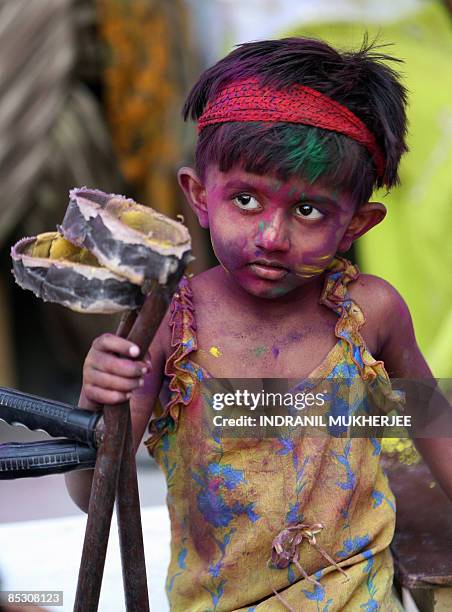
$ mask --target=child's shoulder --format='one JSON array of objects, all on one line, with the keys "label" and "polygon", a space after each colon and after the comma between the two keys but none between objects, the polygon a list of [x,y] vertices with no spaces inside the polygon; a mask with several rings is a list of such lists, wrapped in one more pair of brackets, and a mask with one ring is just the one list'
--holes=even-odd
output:
[{"label": "child's shoulder", "polygon": [[361,273],[356,281],[352,282],[348,287],[350,297],[360,306],[362,310],[367,312],[374,317],[379,315],[386,316],[389,314],[394,314],[401,309],[407,308],[405,301],[396,288],[387,281],[382,278],[375,275]]},{"label": "child's shoulder", "polygon": [[363,335],[373,336],[376,340],[375,344],[378,348],[377,353],[388,339],[397,329],[403,320],[411,322],[411,316],[407,304],[396,288],[383,278],[370,274],[361,273],[358,279],[349,285],[349,296],[360,308],[364,316],[365,322],[362,329]]},{"label": "child's shoulder", "polygon": [[183,281],[189,293],[188,298],[192,304],[198,316],[203,313],[219,309],[225,311],[229,302],[228,297],[229,293],[225,289],[225,281],[223,269],[219,265],[208,269],[195,275],[191,275]]},{"label": "child's shoulder", "polygon": [[[205,298],[211,295],[218,295],[218,291],[215,292],[212,280],[212,268],[195,276],[185,276],[181,281],[173,297],[161,322],[153,343],[154,349],[163,351],[166,358],[172,353],[173,341],[173,329],[171,324],[172,314],[171,304],[176,299],[180,299],[181,290],[185,292],[183,302],[187,307],[191,302],[191,305],[199,301],[203,302]],[[204,299],[200,300],[201,296]]]},{"label": "child's shoulder", "polygon": [[221,266],[217,265],[195,275],[190,275],[188,278],[191,289],[195,293],[202,292],[206,290],[217,290],[219,285],[225,280],[221,278]]}]

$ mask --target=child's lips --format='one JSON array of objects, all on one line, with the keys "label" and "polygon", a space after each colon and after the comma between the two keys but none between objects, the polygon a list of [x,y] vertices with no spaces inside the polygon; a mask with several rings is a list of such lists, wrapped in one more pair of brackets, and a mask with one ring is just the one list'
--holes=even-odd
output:
[{"label": "child's lips", "polygon": [[259,260],[249,264],[250,267],[254,274],[259,277],[268,280],[279,280],[285,277],[290,271],[277,262],[268,262]]}]

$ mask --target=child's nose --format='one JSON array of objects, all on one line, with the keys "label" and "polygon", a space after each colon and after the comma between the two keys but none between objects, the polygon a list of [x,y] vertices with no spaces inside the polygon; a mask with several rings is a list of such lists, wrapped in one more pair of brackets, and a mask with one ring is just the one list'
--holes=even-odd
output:
[{"label": "child's nose", "polygon": [[290,243],[288,234],[282,211],[278,211],[270,220],[259,222],[258,229],[255,240],[256,247],[269,251],[287,251],[290,247]]}]

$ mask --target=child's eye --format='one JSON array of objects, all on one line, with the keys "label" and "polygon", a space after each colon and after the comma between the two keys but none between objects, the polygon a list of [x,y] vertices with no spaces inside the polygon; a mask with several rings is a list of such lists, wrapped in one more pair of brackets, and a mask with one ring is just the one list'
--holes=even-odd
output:
[{"label": "child's eye", "polygon": [[233,198],[234,204],[243,210],[256,210],[261,208],[259,202],[252,196],[248,194],[239,194]]},{"label": "child's eye", "polygon": [[310,220],[315,220],[323,218],[325,215],[317,209],[310,205],[306,204],[300,204],[296,206],[297,215]]}]

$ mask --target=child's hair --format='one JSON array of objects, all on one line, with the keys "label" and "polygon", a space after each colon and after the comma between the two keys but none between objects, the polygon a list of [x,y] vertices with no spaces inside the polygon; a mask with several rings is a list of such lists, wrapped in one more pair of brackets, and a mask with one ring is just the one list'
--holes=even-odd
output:
[{"label": "child's hair", "polygon": [[208,102],[213,100],[223,87],[233,81],[253,77],[258,79],[261,86],[269,85],[278,89],[298,84],[307,86],[318,91],[345,106],[361,120],[373,134],[386,159],[383,177],[378,177],[371,156],[364,147],[354,140],[339,133],[303,124],[271,122],[231,122],[208,125],[200,132],[196,152],[196,170],[203,180],[208,164],[216,163],[221,171],[226,172],[239,163],[248,172],[259,174],[274,173],[283,181],[292,176],[302,176],[313,182],[320,178],[325,178],[351,194],[359,205],[369,200],[374,187],[385,185],[389,188],[398,183],[398,167],[401,156],[406,150],[406,92],[396,72],[382,61],[402,61],[378,52],[374,42],[369,44],[366,36],[360,50],[340,52],[321,40],[294,37],[284,39],[253,42],[242,44],[202,74],[188,96],[183,109],[184,119],[198,120]]}]

